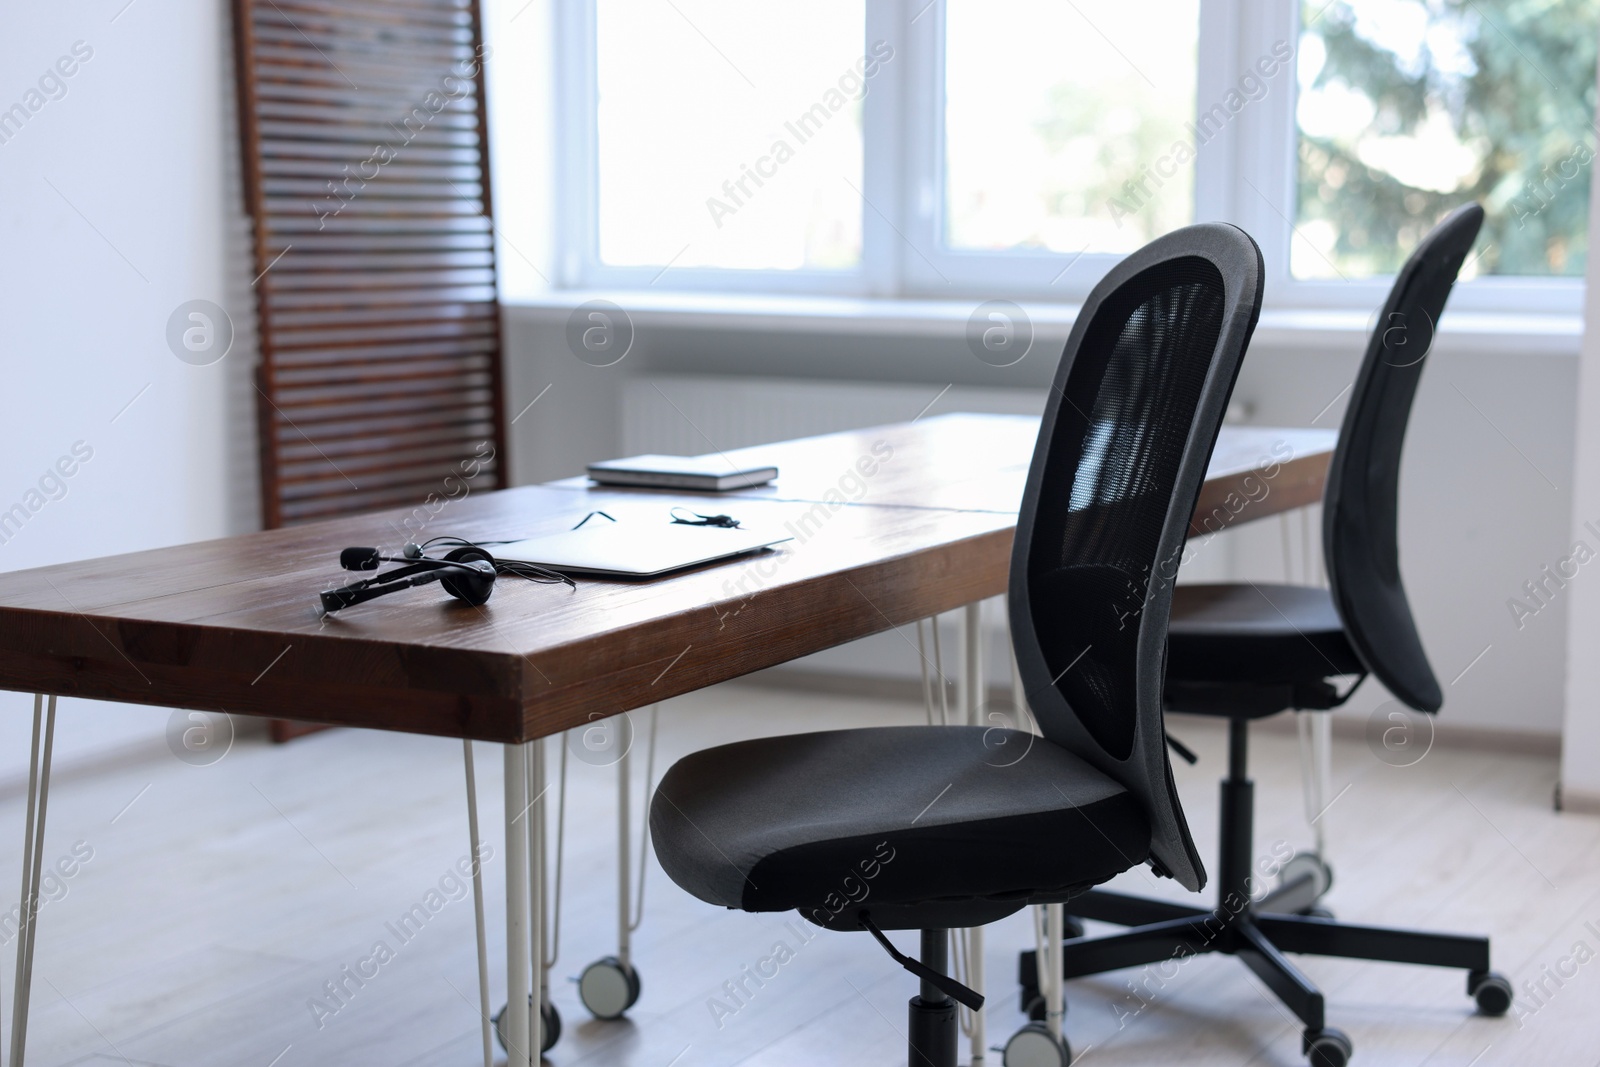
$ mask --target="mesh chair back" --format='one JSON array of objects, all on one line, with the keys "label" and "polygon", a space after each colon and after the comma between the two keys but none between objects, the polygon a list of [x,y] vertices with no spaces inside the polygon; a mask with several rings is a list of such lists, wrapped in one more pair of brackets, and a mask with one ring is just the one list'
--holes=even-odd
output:
[{"label": "mesh chair back", "polygon": [[1425,238],[1400,271],[1378,319],[1349,401],[1324,494],[1324,554],[1333,598],[1350,641],[1367,667],[1397,698],[1416,710],[1434,712],[1442,705],[1442,693],[1420,642],[1400,576],[1397,530],[1397,497],[1402,446],[1415,394],[1437,324],[1459,270],[1478,233],[1485,213],[1475,202],[1455,210]]},{"label": "mesh chair back", "polygon": [[1206,880],[1172,782],[1165,744],[1161,696],[1172,585],[1196,502],[1239,366],[1259,315],[1263,277],[1260,251],[1250,236],[1230,225],[1206,224],[1175,231],[1126,258],[1096,287],[1078,316],[1059,366],[1041,426],[1017,528],[1010,575],[1010,611],[1016,652],[1027,699],[1045,736],[1114,777],[1143,802],[1152,825],[1151,865],[1195,890]]}]

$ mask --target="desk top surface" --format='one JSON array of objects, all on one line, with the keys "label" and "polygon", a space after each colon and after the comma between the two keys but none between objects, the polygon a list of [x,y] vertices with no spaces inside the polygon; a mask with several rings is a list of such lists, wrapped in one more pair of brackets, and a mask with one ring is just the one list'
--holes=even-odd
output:
[{"label": "desk top surface", "polygon": [[[727,451],[724,455],[738,467],[778,466],[779,476],[767,485],[715,496],[729,498],[818,501],[831,491],[862,504],[1002,512],[1015,516],[1020,507],[1040,421],[1037,417],[954,413],[901,424],[848,431]],[[1315,477],[1318,498],[1322,480],[1338,434],[1333,429],[1224,426],[1207,470],[1208,497],[1222,487],[1237,488],[1244,478],[1272,470],[1273,464],[1299,465]],[[850,472],[876,449],[890,448],[895,456],[864,486]],[[598,487],[584,475],[548,483],[559,488],[595,491]],[[652,495],[668,490],[628,490]]]},{"label": "desk top surface", "polygon": [[[474,494],[447,503],[422,532],[484,541],[521,538],[569,528],[596,508],[629,522],[667,522],[672,506],[732,512],[746,527],[785,530],[796,538],[773,551],[646,582],[580,580],[577,591],[501,577],[491,600],[479,609],[461,605],[430,585],[321,617],[316,593],[355,577],[336,565],[340,548],[360,544],[397,545],[408,539],[407,512],[389,511],[181,546],[0,574],[0,687],[502,741],[526,740],[732,678],[1004,591],[1017,504],[1038,420],[957,415],[743,450],[730,456],[774,461],[784,471],[774,486],[732,495],[584,488],[569,482]],[[1229,428],[1218,445],[1197,519],[1207,514],[1206,497],[1230,491],[1239,505],[1213,509],[1221,525],[1299,506],[1310,485],[1319,494],[1333,432]]]}]

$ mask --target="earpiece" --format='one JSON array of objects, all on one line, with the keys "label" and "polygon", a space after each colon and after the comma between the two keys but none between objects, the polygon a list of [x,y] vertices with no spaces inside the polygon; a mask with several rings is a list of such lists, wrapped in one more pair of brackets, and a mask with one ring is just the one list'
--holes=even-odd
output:
[{"label": "earpiece", "polygon": [[496,574],[495,561],[488,552],[473,546],[461,546],[446,553],[446,561],[471,568],[465,572],[453,572],[440,579],[442,587],[453,596],[471,606],[480,606],[488,600],[493,590]]}]

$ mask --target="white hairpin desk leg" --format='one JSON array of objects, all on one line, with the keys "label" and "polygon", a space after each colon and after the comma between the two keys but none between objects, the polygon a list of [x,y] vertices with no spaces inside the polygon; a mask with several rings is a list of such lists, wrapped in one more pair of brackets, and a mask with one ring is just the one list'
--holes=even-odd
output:
[{"label": "white hairpin desk leg", "polygon": [[618,784],[617,808],[618,814],[618,841],[617,864],[618,888],[618,941],[617,960],[624,966],[631,966],[631,912],[630,899],[632,887],[631,854],[631,743],[634,738],[630,736],[617,762]]},{"label": "white hairpin desk leg", "polygon": [[481,1020],[484,1067],[494,1067],[493,1039],[492,1035],[484,896],[473,742],[463,738],[465,781],[466,786],[470,849],[469,854],[472,876],[479,989],[479,1009]]},{"label": "white hairpin desk leg", "polygon": [[[969,725],[983,726],[985,687],[982,649],[983,639],[981,602],[974,602],[965,607],[963,616],[964,658],[962,674],[966,720]],[[983,929],[979,927],[967,930],[967,985],[980,994],[984,992]],[[970,1039],[971,1067],[983,1067],[986,1055],[985,1010],[981,1008],[973,1012]]]},{"label": "white hairpin desk leg", "polygon": [[[529,1017],[529,1061],[532,1066],[541,1063],[544,1037],[543,1007],[548,997],[547,967],[545,962],[546,900],[546,854],[544,805],[543,800],[546,792],[545,745],[542,738],[528,744],[524,749],[529,766],[528,781],[529,803],[525,822],[528,836],[528,858],[529,957],[532,967],[531,992],[535,995]],[[510,1003],[521,1005],[527,1000],[512,999]]]},{"label": "white hairpin desk leg", "polygon": [[606,1020],[619,1019],[637,1002],[641,982],[631,960],[631,936],[641,923],[649,828],[648,816],[660,704],[651,707],[639,857],[636,869],[632,857],[632,827],[631,752],[636,736],[627,715],[621,721],[629,727],[615,736],[622,747],[615,762],[617,779],[617,951],[586,966],[578,980],[579,999],[596,1018]]},{"label": "white hairpin desk leg", "polygon": [[530,1013],[524,1009],[529,1000],[533,957],[530,948],[529,882],[530,864],[527,812],[528,806],[528,762],[523,745],[509,744],[504,746],[504,768],[506,851],[506,933],[508,1006],[502,1028],[508,1053],[507,1067],[532,1067],[529,1039]]},{"label": "white hairpin desk leg", "polygon": [[17,942],[10,1063],[15,1067],[22,1067],[24,1060],[44,840],[57,702],[56,696],[35,695],[27,809],[25,821],[21,892],[19,897],[21,912]]}]

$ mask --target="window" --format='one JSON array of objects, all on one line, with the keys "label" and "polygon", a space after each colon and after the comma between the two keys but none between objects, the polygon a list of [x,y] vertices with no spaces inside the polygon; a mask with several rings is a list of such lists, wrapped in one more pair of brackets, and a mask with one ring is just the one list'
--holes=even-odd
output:
[{"label": "window", "polygon": [[1194,221],[1193,158],[1177,159],[1170,150],[1195,116],[1198,0],[1127,3],[1116,0],[990,0],[986,3],[954,3],[946,11],[944,59],[944,244],[952,250],[1046,249],[1057,253],[1129,253],[1160,234]]},{"label": "window", "polygon": [[1462,275],[1582,275],[1585,262],[1590,163],[1594,156],[1597,8],[1590,0],[1561,0],[1533,5],[1507,0],[1423,3],[1417,0],[1315,0],[1305,6],[1299,61],[1297,225],[1300,236],[1290,260],[1296,277],[1354,277],[1393,273],[1435,218],[1471,199],[1486,205],[1485,233]]},{"label": "window", "polygon": [[1080,299],[1116,259],[1162,233],[1197,220],[1231,220],[1257,237],[1268,264],[1268,301],[1279,305],[1371,308],[1415,242],[1449,209],[1470,198],[1484,203],[1490,218],[1454,306],[1575,311],[1584,266],[1600,7],[1585,0],[1235,0],[830,0],[755,8],[738,0],[554,0],[558,95],[555,193],[560,286],[583,288],[705,289],[944,298]]},{"label": "window", "polygon": [[852,268],[861,262],[862,137],[859,100],[866,81],[854,65],[863,52],[863,0],[812,0],[804,5],[772,6],[753,19],[747,0],[675,0],[671,3],[602,0],[597,4],[598,260],[601,265],[660,268],[666,266],[775,270]]}]

